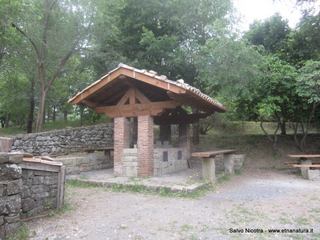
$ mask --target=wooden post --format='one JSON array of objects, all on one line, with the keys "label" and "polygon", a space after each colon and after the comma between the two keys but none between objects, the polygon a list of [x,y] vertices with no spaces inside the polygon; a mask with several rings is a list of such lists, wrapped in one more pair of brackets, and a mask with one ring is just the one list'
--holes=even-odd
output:
[{"label": "wooden post", "polygon": [[57,207],[58,209],[62,207],[64,203],[64,199],[65,185],[65,166],[61,166],[60,169],[60,171],[58,173],[58,185],[57,202]]}]

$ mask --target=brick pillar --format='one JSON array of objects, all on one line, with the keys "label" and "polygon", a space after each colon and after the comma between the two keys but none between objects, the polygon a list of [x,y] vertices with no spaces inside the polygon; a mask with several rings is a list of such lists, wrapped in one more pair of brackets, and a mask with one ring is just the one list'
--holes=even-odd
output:
[{"label": "brick pillar", "polygon": [[129,121],[124,117],[116,117],[118,118],[114,118],[114,175],[117,176],[123,176],[122,163],[123,149],[129,147]]},{"label": "brick pillar", "polygon": [[160,140],[162,144],[164,141],[168,141],[170,144],[171,138],[171,125],[160,125]]},{"label": "brick pillar", "polygon": [[187,124],[180,124],[179,127],[179,145],[186,148],[186,154],[187,159],[189,159],[191,155],[191,141],[190,126]]},{"label": "brick pillar", "polygon": [[139,116],[138,119],[138,145],[137,143],[138,149],[138,176],[153,176],[154,157],[153,155],[154,145],[154,141],[153,119],[151,116],[147,115],[148,116]]}]

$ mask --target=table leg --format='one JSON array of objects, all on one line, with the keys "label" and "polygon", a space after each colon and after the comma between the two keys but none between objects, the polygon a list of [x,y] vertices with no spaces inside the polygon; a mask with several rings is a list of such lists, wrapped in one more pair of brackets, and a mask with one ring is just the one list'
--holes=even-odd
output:
[{"label": "table leg", "polygon": [[[301,174],[303,178],[308,179],[308,175],[309,167],[301,167]],[[301,165],[308,165],[312,164],[312,161],[310,160],[303,160],[302,162],[301,160]]]},{"label": "table leg", "polygon": [[234,163],[232,157],[232,155],[230,154],[226,155],[224,155],[224,169],[226,174],[234,174]]},{"label": "table leg", "polygon": [[214,183],[216,179],[215,172],[215,159],[213,158],[202,158],[202,170],[203,178],[208,181],[212,183]]}]

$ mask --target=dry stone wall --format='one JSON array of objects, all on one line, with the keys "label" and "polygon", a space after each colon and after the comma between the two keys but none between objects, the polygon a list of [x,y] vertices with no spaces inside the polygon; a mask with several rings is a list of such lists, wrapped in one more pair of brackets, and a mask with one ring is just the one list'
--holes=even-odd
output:
[{"label": "dry stone wall", "polygon": [[24,169],[22,175],[23,186],[21,198],[22,196],[22,209],[21,216],[22,218],[35,216],[51,209],[55,209],[57,206],[58,180],[58,172],[52,172],[40,171],[36,170]]},{"label": "dry stone wall", "polygon": [[64,194],[64,167],[59,163],[55,163],[53,162],[48,165],[43,163],[37,162],[24,161],[22,154],[0,152],[0,240],[4,239],[9,235],[17,230],[21,225],[21,219],[27,217],[35,216],[51,209],[54,209],[62,206]]},{"label": "dry stone wall", "polygon": [[76,153],[57,157],[55,160],[56,161],[62,162],[63,164],[66,168],[66,174],[80,174],[78,173],[94,170],[105,169],[114,167],[113,166],[113,151],[109,150],[107,151],[97,151],[90,153]]},{"label": "dry stone wall", "polygon": [[22,161],[22,156],[18,157],[13,155],[3,154],[0,153],[0,239],[3,239],[7,236],[15,231],[21,224],[20,220],[21,202],[22,180],[22,168],[16,164]]},{"label": "dry stone wall", "polygon": [[[74,128],[68,128],[61,130],[29,134],[24,134],[18,135],[13,138],[13,143],[10,151],[21,151],[29,153],[36,155],[61,155],[70,153],[75,152],[83,152],[84,150],[109,148],[113,147],[113,124],[110,123],[106,124],[101,124],[93,126]],[[1,138],[0,141],[1,144]]]}]

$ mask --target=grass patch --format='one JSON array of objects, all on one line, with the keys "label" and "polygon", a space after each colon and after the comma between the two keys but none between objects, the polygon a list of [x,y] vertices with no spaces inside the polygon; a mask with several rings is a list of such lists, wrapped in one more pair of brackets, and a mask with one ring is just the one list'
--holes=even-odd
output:
[{"label": "grass patch", "polygon": [[25,224],[22,224],[15,233],[9,235],[6,239],[9,240],[25,240],[29,239],[30,232],[29,231],[29,230]]},{"label": "grass patch", "polygon": [[193,198],[198,198],[205,195],[207,193],[214,190],[214,185],[207,184],[191,192],[185,191],[181,191],[173,192],[170,188],[161,187],[157,189],[152,189],[138,183],[129,185],[115,184],[110,185],[112,186],[107,186],[102,184],[96,183],[90,183],[79,180],[67,180],[67,186],[73,188],[99,188],[114,192],[127,192],[147,194],[163,196],[164,197],[170,197]]},{"label": "grass patch", "polygon": [[52,210],[50,211],[48,216],[51,217],[53,217],[58,215],[62,215],[66,213],[74,210],[74,208],[70,203],[66,202],[65,202],[63,206],[59,209]]},{"label": "grass patch", "polygon": [[185,224],[181,226],[180,229],[182,232],[186,232],[192,230],[193,228],[193,226],[188,224]]},{"label": "grass patch", "polygon": [[221,184],[222,183],[230,180],[231,179],[230,176],[231,175],[227,175],[225,174],[217,178],[217,183]]},{"label": "grass patch", "polygon": [[74,188],[98,188],[99,186],[97,184],[91,183],[86,182],[72,179],[73,180],[67,180],[66,183],[67,187]]}]

